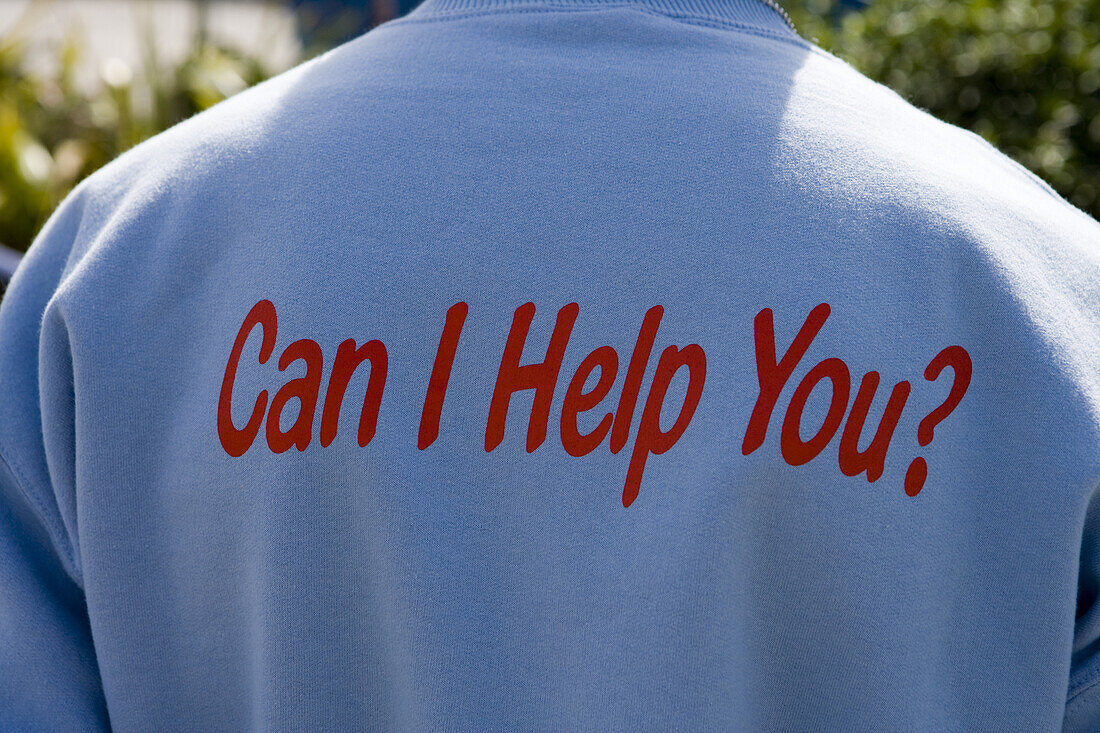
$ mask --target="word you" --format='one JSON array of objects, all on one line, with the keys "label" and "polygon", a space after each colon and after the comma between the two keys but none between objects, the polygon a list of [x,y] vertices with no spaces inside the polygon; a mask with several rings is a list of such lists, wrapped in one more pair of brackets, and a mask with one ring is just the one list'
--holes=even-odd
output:
[{"label": "word you", "polygon": [[[843,424],[838,455],[840,471],[848,477],[866,472],[868,481],[874,482],[882,475],[887,451],[911,390],[909,381],[898,382],[892,389],[882,418],[870,444],[863,452],[857,448],[880,378],[877,372],[872,371],[863,376],[850,411],[848,405],[851,388],[851,376],[846,362],[831,356],[814,365],[798,384],[785,412],[780,433],[780,450],[785,461],[792,466],[802,465],[816,458],[827,446]],[[754,335],[759,393],[744,436],[741,453],[748,456],[763,444],[768,426],[780,394],[830,314],[830,306],[824,302],[812,310],[783,356],[777,360],[772,310],[764,308],[754,318]],[[924,370],[925,380],[936,381],[946,366],[952,366],[954,380],[946,400],[921,420],[917,432],[918,443],[925,447],[933,441],[935,427],[950,415],[966,394],[972,376],[972,364],[968,351],[952,344],[935,355]],[[830,405],[822,425],[810,439],[803,441],[800,435],[803,411],[813,389],[826,378],[830,381],[832,390]],[[912,497],[921,491],[927,476],[927,462],[918,456],[909,464],[904,481],[905,493]]]}]

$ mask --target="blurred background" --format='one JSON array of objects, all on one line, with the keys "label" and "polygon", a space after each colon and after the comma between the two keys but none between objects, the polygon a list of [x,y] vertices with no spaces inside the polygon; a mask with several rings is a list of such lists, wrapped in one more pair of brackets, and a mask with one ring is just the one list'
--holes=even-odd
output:
[{"label": "blurred background", "polygon": [[[77,182],[131,146],[245,88],[413,9],[414,0],[0,0],[0,290],[52,210]],[[1100,219],[1100,0],[783,0],[800,33],[938,117],[974,131],[1039,175],[1075,205]]]}]

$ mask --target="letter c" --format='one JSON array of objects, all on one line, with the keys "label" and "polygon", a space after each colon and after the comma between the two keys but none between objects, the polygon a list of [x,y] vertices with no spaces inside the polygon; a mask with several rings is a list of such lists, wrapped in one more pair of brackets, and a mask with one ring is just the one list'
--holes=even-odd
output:
[{"label": "letter c", "polygon": [[248,313],[238,333],[227,363],[219,398],[217,417],[217,430],[223,449],[232,457],[242,456],[250,447],[259,431],[267,405],[268,395],[266,390],[261,391],[257,398],[248,423],[242,430],[237,430],[232,421],[231,412],[232,393],[236,372],[247,337],[257,324],[262,327],[262,340],[258,363],[266,363],[274,349],[277,332],[277,314],[272,302],[265,299],[256,303]]}]

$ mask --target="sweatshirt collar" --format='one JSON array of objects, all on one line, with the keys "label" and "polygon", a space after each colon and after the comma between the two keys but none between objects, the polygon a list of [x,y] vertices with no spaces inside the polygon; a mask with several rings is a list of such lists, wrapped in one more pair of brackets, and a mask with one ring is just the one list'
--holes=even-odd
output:
[{"label": "sweatshirt collar", "polygon": [[776,0],[425,0],[407,17],[426,19],[430,17],[525,9],[540,7],[563,10],[572,9],[595,9],[601,6],[632,6],[676,18],[740,27],[746,27],[795,36],[797,35],[787,15]]}]

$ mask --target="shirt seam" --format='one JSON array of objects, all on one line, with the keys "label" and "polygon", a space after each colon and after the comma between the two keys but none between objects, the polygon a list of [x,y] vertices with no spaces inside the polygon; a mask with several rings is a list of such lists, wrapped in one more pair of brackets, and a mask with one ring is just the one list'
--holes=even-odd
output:
[{"label": "shirt seam", "polygon": [[503,14],[601,11],[611,8],[619,8],[633,10],[653,16],[668,19],[690,25],[696,25],[746,33],[792,44],[802,48],[814,48],[813,44],[798,36],[792,31],[786,33],[743,22],[719,20],[714,18],[683,13],[664,12],[645,7],[629,2],[609,2],[595,6],[581,6],[560,4],[551,2],[539,2],[537,5],[487,8],[464,11],[437,11],[430,15],[416,16],[407,16],[387,22],[382,28],[414,23],[424,23],[468,18],[488,15]]},{"label": "shirt seam", "polygon": [[0,462],[8,471],[15,481],[15,485],[37,514],[39,519],[53,537],[53,541],[62,555],[62,559],[68,564],[67,569],[79,586],[83,588],[82,579],[76,569],[75,553],[66,540],[66,533],[58,520],[54,519],[47,510],[43,501],[27,488],[31,483],[17,465],[5,456],[3,445],[0,445]]},{"label": "shirt seam", "polygon": [[1093,687],[1100,683],[1100,668],[1091,671],[1081,679],[1077,680],[1067,697],[1067,703],[1073,703],[1076,698]]}]

